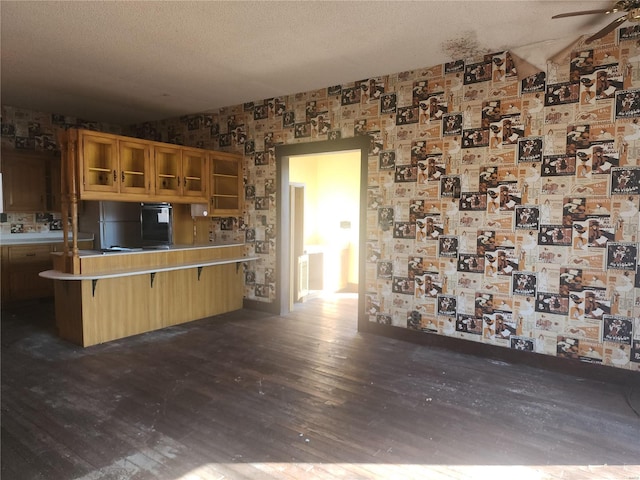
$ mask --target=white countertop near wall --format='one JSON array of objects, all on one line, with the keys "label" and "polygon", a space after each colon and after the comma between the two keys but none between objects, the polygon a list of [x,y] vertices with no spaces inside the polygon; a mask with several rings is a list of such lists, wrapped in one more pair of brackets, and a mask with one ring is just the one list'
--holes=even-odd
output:
[{"label": "white countertop near wall", "polygon": [[111,255],[147,254],[149,253],[200,249],[206,249],[243,246],[246,244],[242,243],[229,243],[227,244],[216,244],[194,245],[184,245],[176,244],[165,247],[149,247],[129,248],[121,250],[80,250],[79,253],[80,257],[85,257]]},{"label": "white countertop near wall", "polygon": [[[19,233],[4,235],[0,234],[0,245],[13,245],[30,244],[63,242],[63,231],[49,231],[51,232],[37,233]],[[78,232],[78,241],[93,240],[94,238],[92,234]],[[71,235],[69,235],[69,239],[71,239]]]}]

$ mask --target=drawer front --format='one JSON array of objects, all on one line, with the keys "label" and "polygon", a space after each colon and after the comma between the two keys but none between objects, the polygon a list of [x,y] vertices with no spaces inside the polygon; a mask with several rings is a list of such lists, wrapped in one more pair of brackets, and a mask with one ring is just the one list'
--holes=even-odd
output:
[{"label": "drawer front", "polygon": [[14,264],[21,264],[50,262],[51,260],[50,254],[51,250],[50,245],[19,246],[14,246],[8,247],[9,253],[9,261],[14,267]]}]

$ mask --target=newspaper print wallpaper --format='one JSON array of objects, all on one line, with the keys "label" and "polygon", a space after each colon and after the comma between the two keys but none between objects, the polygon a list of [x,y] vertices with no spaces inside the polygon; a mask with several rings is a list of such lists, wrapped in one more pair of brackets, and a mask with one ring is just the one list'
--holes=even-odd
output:
[{"label": "newspaper print wallpaper", "polygon": [[[3,105],[1,109],[0,140],[3,149],[30,150],[40,152],[55,152],[59,150],[57,142],[57,132],[71,127],[86,128],[112,133],[121,134],[122,127],[103,123],[92,122],[69,116],[34,111]],[[8,212],[0,215],[0,234],[5,235],[27,233],[31,234],[62,230],[63,224],[60,211],[48,211],[46,212]]]},{"label": "newspaper print wallpaper", "polygon": [[513,60],[508,51],[328,87],[131,127],[122,133],[155,140],[244,153],[245,215],[237,219],[211,219],[212,235],[244,235],[249,253],[262,257],[246,273],[246,298],[270,303],[275,296],[276,247],[275,145],[367,135],[371,138],[368,164],[366,242],[366,312],[370,321],[429,333],[640,371],[640,276],[638,249],[640,197],[640,38],[637,28],[623,28],[591,44],[582,44],[561,64],[548,63],[547,71],[519,80]]},{"label": "newspaper print wallpaper", "polygon": [[368,165],[366,263],[366,310],[370,321],[506,347],[640,371],[640,276],[638,249],[640,190],[640,36],[635,28],[621,29],[590,45],[582,44],[561,64],[549,64],[548,70],[519,81],[513,59],[508,51],[281,97],[271,98],[164,122],[135,126],[131,134],[172,142],[245,153],[246,215],[233,225],[244,231],[250,252],[263,258],[246,275],[246,297],[257,300],[273,301],[276,244],[275,145],[319,141],[366,134],[371,138]]}]

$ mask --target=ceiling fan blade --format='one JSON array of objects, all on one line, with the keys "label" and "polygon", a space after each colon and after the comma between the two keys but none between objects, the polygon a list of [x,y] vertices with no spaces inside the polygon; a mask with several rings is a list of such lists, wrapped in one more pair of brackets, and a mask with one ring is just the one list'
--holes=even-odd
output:
[{"label": "ceiling fan blade", "polygon": [[610,12],[612,10],[606,9],[600,9],[596,10],[589,10],[576,12],[566,13],[555,15],[550,18],[554,19],[574,16],[593,14],[605,14]]},{"label": "ceiling fan blade", "polygon": [[627,16],[625,15],[615,20],[599,31],[595,34],[590,37],[585,41],[587,44],[604,36],[615,29],[626,20]]}]

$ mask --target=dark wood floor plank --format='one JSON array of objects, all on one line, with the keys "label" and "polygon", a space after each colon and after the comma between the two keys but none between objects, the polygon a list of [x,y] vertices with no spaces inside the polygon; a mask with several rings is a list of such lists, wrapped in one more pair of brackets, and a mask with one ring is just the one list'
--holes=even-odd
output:
[{"label": "dark wood floor plank", "polygon": [[[36,480],[54,478],[62,473],[59,468],[53,469],[47,463],[44,459],[34,453],[33,445],[24,443],[24,439],[29,438],[25,435],[21,437],[8,433],[6,429],[11,429],[19,433],[21,429],[14,429],[12,425],[7,428],[3,427],[1,436],[2,454],[4,458],[11,459],[11,461],[2,462],[2,466],[0,470],[0,478],[28,478]],[[3,423],[6,421],[3,417]]]},{"label": "dark wood floor plank", "polygon": [[308,301],[283,318],[254,311],[239,311],[82,350],[53,336],[53,304],[42,302],[2,310],[2,476],[13,479],[94,480],[100,478],[175,480],[193,474],[208,479],[355,479],[392,478],[467,479],[491,472],[491,478],[517,478],[518,467],[543,473],[539,478],[620,478],[640,476],[640,420],[627,403],[628,388],[635,387],[596,381],[356,332],[356,298],[348,295]]}]

